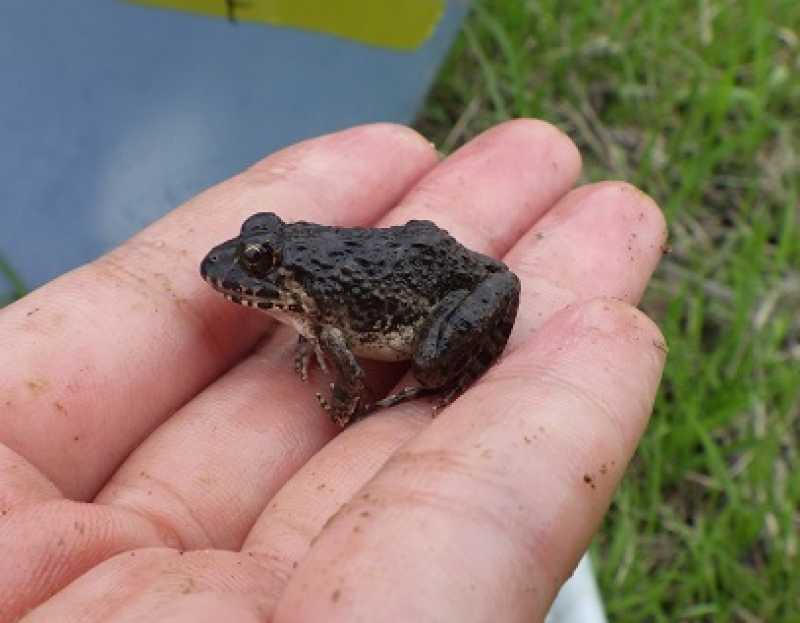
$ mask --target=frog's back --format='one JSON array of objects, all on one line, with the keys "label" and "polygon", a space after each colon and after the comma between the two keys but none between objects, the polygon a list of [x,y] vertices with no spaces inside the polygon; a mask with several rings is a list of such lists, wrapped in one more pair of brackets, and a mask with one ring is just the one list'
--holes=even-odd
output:
[{"label": "frog's back", "polygon": [[490,273],[507,270],[503,263],[465,248],[445,231],[429,221],[411,221],[404,225],[386,228],[348,228],[326,227],[303,222],[286,225],[284,245],[284,263],[289,265],[315,299],[328,307],[322,313],[338,316],[337,322],[347,321],[354,331],[375,331],[407,326],[417,326],[438,302],[452,290],[471,289]]}]

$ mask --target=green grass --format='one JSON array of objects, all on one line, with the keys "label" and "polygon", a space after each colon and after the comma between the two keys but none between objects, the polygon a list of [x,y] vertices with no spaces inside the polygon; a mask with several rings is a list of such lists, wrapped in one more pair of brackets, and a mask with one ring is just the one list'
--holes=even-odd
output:
[{"label": "green grass", "polygon": [[17,299],[22,297],[27,291],[24,283],[15,271],[2,255],[0,255],[0,308],[1,308]]},{"label": "green grass", "polygon": [[795,0],[611,0],[603,2],[483,0],[477,4],[416,125],[447,152],[489,126],[514,116],[536,116],[556,123],[574,139],[585,155],[584,181],[614,178],[632,181],[660,202],[670,223],[672,253],[663,260],[642,307],[659,322],[668,339],[670,354],[652,422],[593,547],[598,576],[611,621],[800,621],[800,314],[800,236],[795,234],[800,195],[800,3]]}]

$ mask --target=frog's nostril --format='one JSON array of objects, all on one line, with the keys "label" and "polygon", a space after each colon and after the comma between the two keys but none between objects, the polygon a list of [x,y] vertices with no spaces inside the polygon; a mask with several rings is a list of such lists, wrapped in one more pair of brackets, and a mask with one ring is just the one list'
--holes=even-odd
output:
[{"label": "frog's nostril", "polygon": [[218,254],[212,254],[208,256],[208,259],[210,263],[216,263],[219,259],[219,258]]}]

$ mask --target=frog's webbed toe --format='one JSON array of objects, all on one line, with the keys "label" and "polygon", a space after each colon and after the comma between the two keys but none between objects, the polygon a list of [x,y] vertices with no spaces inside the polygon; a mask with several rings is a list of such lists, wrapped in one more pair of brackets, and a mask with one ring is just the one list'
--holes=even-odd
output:
[{"label": "frog's webbed toe", "polygon": [[358,394],[351,394],[343,391],[341,386],[331,383],[330,386],[330,399],[326,399],[321,393],[317,392],[316,397],[320,405],[330,416],[333,421],[338,425],[343,428],[352,422],[367,414],[371,409],[365,407],[361,402],[362,396]]}]

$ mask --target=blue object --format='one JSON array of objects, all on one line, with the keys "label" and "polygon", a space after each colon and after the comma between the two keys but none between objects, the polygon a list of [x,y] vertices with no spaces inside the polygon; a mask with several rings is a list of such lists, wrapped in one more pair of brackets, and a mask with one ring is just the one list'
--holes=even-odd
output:
[{"label": "blue object", "polygon": [[450,0],[444,16],[430,39],[413,53],[376,48],[330,36],[251,23],[232,23],[195,14],[154,9],[112,0],[4,0],[0,5],[0,75],[4,81],[0,107],[0,251],[30,288],[100,255],[204,188],[226,178],[274,150],[305,138],[370,121],[411,122],[460,26],[468,5],[462,0]]}]

